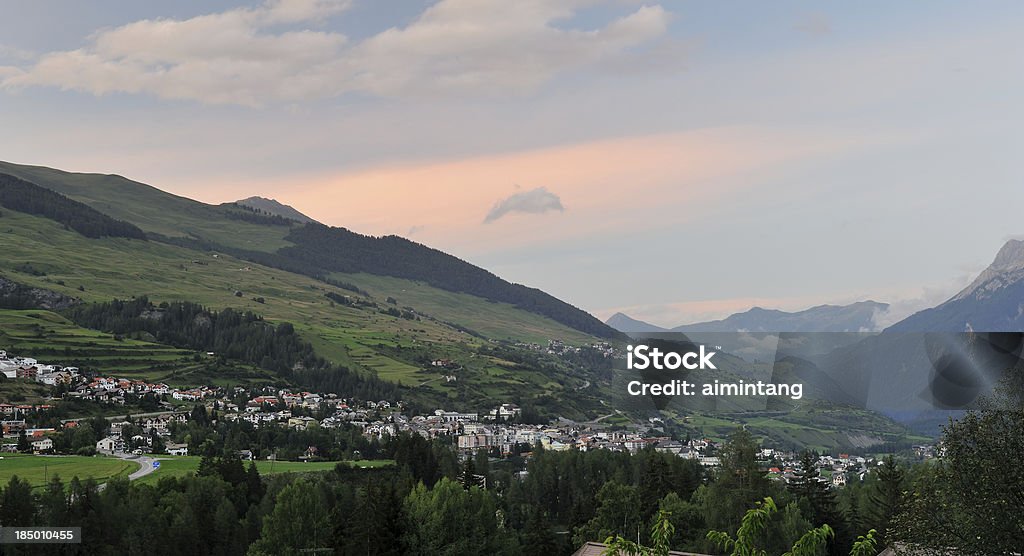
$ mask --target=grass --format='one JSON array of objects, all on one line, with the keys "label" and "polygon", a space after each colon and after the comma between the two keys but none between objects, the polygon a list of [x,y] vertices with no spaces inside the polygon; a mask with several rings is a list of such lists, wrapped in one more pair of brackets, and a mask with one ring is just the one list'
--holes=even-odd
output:
[{"label": "grass", "polygon": [[490,301],[464,293],[444,291],[416,281],[362,273],[356,274],[333,273],[330,277],[341,282],[354,283],[378,299],[395,298],[398,306],[410,306],[424,313],[452,322],[456,322],[489,338],[535,342],[546,344],[549,339],[558,338],[571,342],[580,343],[592,341],[591,337],[567,326],[552,321],[536,314],[520,310],[510,304]]},{"label": "grass", "polygon": [[[164,477],[180,477],[196,472],[201,458],[197,456],[157,456],[160,461],[160,468],[150,474],[137,480],[142,483],[154,484]],[[256,460],[257,470],[263,475],[275,474],[332,471],[340,462],[328,461],[301,462]],[[365,468],[383,467],[395,464],[393,460],[367,460],[344,462],[356,467]]]},{"label": "grass", "polygon": [[213,240],[222,245],[244,249],[272,251],[290,244],[283,239],[290,232],[287,226],[265,226],[226,217],[222,208],[178,196],[113,175],[71,173],[43,167],[26,166],[0,162],[0,172],[11,174],[68,196],[114,218],[134,223],[145,231],[158,233],[170,237],[191,237]]},{"label": "grass", "polygon": [[[48,220],[5,209],[0,217],[0,242],[5,245],[0,274],[20,283],[49,289],[91,301],[146,295],[153,301],[191,300],[215,309],[230,307],[260,313],[270,322],[290,321],[321,355],[339,364],[404,383],[420,367],[382,353],[382,346],[429,346],[439,357],[470,353],[484,341],[449,326],[445,321],[488,333],[491,337],[540,342],[552,338],[583,342],[592,338],[538,315],[464,294],[454,294],[409,281],[364,275],[342,276],[369,291],[382,308],[387,295],[397,297],[400,306],[411,306],[426,317],[414,321],[393,317],[371,307],[352,307],[335,304],[324,296],[328,291],[347,296],[353,294],[308,277],[250,263],[223,254],[195,251],[165,244],[119,238],[87,239]],[[35,275],[15,270],[26,262],[46,275]],[[84,333],[83,342],[102,340]],[[62,341],[76,341],[72,333]]]},{"label": "grass", "polygon": [[45,456],[14,454],[4,454],[0,462],[0,483],[5,484],[16,474],[20,479],[27,480],[35,488],[45,485],[47,480],[58,475],[66,485],[75,475],[83,480],[90,477],[101,483],[113,477],[132,473],[138,469],[137,463],[116,458],[97,456],[93,457],[83,456]]}]

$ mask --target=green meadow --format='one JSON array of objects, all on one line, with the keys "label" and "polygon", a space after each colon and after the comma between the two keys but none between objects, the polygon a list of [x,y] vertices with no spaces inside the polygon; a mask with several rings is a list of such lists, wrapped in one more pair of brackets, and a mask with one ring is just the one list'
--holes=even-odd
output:
[{"label": "green meadow", "polygon": [[[275,474],[331,471],[340,463],[345,463],[354,467],[365,468],[382,467],[394,464],[393,460],[372,460],[343,462],[331,461],[319,461],[303,462],[258,460],[256,464],[258,471],[263,475]],[[178,477],[194,473],[199,469],[200,456],[156,456],[160,462],[160,467],[153,472],[138,479],[139,482],[154,484],[164,477]],[[247,467],[250,462],[244,462]]]},{"label": "green meadow", "polygon": [[139,469],[137,463],[112,457],[94,456],[45,456],[14,454],[4,454],[0,460],[0,484],[5,484],[15,475],[21,479],[26,480],[34,487],[40,487],[55,476],[59,476],[66,484],[75,476],[81,479],[92,478],[101,483],[115,476],[127,475]]}]

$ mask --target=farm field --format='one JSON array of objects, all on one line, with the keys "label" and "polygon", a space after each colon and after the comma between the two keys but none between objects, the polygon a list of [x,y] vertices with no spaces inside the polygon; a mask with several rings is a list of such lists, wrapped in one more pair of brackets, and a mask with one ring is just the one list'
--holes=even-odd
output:
[{"label": "farm field", "polygon": [[[156,456],[160,462],[160,468],[150,474],[138,479],[138,482],[154,484],[164,477],[177,477],[196,472],[201,458],[197,456]],[[328,471],[333,470],[339,462],[335,461],[302,462],[282,461],[271,461],[261,460],[256,462],[257,468],[262,475],[285,473],[294,473]],[[381,467],[394,464],[393,460],[368,460],[347,462],[351,465],[362,468]],[[244,462],[247,467],[249,462]]]},{"label": "farm field", "polygon": [[132,473],[138,469],[138,463],[111,457],[95,456],[44,456],[13,454],[5,454],[0,461],[0,484],[6,485],[13,475],[26,480],[35,488],[41,487],[57,474],[66,485],[75,475],[83,480],[90,477],[101,483],[113,477]]}]

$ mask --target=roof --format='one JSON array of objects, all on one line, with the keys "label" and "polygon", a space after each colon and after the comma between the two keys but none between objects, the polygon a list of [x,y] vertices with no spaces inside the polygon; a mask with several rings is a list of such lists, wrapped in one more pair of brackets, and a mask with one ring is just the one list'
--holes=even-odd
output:
[{"label": "roof", "polygon": [[[571,555],[574,556],[601,556],[607,548],[607,545],[603,543],[593,542],[587,542]],[[711,556],[709,555],[677,551],[670,551],[669,556]]]}]

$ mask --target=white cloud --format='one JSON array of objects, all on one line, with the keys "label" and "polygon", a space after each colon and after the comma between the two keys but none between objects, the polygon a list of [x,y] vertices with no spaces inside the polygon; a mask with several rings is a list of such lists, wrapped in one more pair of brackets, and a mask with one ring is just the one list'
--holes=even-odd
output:
[{"label": "white cloud", "polygon": [[162,98],[195,100],[207,103],[255,105],[327,98],[351,92],[390,96],[528,93],[559,72],[596,64],[657,40],[666,33],[670,15],[661,6],[644,6],[596,30],[565,29],[555,26],[594,0],[563,2],[532,0],[511,3],[498,0],[443,0],[427,9],[405,28],[391,28],[353,45],[340,33],[308,28],[346,10],[349,0],[274,0],[255,8],[242,8],[183,20],[149,19],[98,32],[80,49],[44,54],[33,65],[0,67],[0,84],[8,89],[45,85],[100,95],[116,92],[152,94]]},{"label": "white cloud", "polygon": [[552,211],[564,212],[564,208],[559,197],[544,187],[534,189],[517,193],[498,201],[486,215],[483,223],[489,223],[497,220],[511,213],[541,214]]},{"label": "white cloud", "polygon": [[877,330],[882,330],[920,311],[938,306],[948,300],[969,285],[978,272],[976,271],[959,275],[948,283],[934,286],[922,286],[915,292],[911,292],[906,295],[896,295],[891,298],[882,299],[890,304],[884,311],[876,311],[873,317],[873,322]]}]

